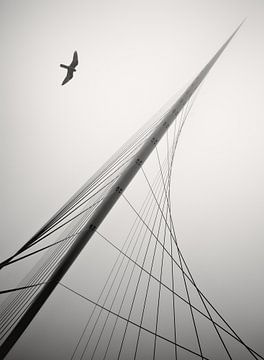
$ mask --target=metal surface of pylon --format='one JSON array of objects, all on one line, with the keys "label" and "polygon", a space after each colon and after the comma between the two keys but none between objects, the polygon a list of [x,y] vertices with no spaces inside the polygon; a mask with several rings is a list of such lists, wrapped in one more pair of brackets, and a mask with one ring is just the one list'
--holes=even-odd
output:
[{"label": "metal surface of pylon", "polygon": [[128,185],[137,173],[142,165],[151,153],[170,126],[174,121],[185,105],[197,89],[215,63],[239,29],[243,23],[242,22],[234,32],[222,46],[208,63],[196,77],[190,85],[173,105],[164,117],[162,121],[145,141],[137,153],[128,164],[112,187],[109,190],[105,198],[97,208],[80,233],[77,237],[74,243],[65,255],[51,275],[48,281],[42,288],[1,346],[0,351],[0,359],[4,358],[19,338],[43,305],[82,250],[119,198]]}]

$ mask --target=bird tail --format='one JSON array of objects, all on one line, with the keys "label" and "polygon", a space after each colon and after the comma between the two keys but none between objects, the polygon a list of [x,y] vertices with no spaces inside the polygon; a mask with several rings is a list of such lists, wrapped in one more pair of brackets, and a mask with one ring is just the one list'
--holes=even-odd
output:
[{"label": "bird tail", "polygon": [[67,69],[69,69],[69,66],[62,64],[60,64],[60,67]]}]

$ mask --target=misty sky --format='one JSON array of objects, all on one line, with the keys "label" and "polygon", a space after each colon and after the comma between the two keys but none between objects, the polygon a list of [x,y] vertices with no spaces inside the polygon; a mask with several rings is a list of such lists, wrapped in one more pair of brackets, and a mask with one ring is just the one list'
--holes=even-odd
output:
[{"label": "misty sky", "polygon": [[[243,19],[247,17],[246,22],[208,76],[199,93],[185,127],[177,150],[173,173],[172,203],[175,225],[181,247],[199,284],[239,333],[251,346],[264,353],[262,342],[264,323],[263,305],[264,299],[263,271],[264,199],[264,111],[263,107],[264,59],[264,2],[260,0],[142,0],[127,1],[109,0],[68,1],[56,0],[36,1],[2,0],[0,4],[0,21],[1,65],[0,69],[1,155],[1,260],[10,255],[28,239],[97,169],[116,150],[169,99],[195,76]],[[70,63],[74,49],[79,52],[79,65],[73,80],[64,87],[60,85],[66,73],[58,64]],[[4,288],[15,286],[16,275],[4,276],[0,279]]]}]

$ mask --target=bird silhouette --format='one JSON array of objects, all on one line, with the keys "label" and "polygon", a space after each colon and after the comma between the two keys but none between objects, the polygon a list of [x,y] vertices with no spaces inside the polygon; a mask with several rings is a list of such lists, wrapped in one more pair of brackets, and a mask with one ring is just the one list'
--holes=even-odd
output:
[{"label": "bird silhouette", "polygon": [[75,68],[78,64],[78,56],[77,51],[74,51],[73,58],[73,59],[70,65],[69,66],[62,64],[60,64],[61,67],[67,69],[67,74],[65,78],[62,83],[62,85],[66,84],[67,82],[73,78],[73,74],[76,70]]}]

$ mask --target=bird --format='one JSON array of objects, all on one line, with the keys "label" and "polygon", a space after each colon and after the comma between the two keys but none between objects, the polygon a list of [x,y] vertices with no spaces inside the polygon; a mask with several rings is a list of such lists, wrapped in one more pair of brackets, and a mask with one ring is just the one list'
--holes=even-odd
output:
[{"label": "bird", "polygon": [[68,66],[63,64],[60,64],[60,67],[67,69],[67,74],[61,85],[63,85],[67,83],[67,82],[73,78],[73,74],[76,70],[75,68],[78,64],[78,56],[77,51],[74,51],[72,63]]}]

